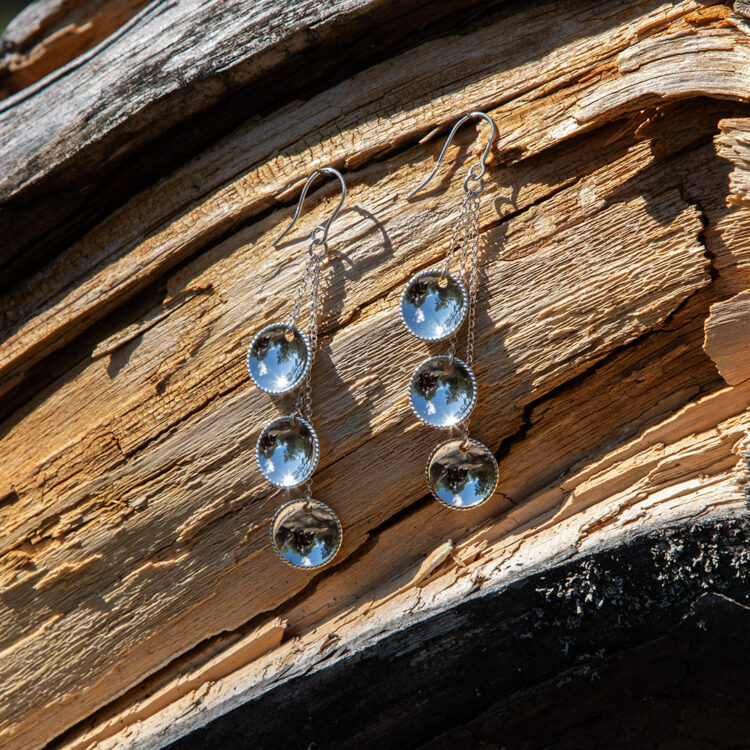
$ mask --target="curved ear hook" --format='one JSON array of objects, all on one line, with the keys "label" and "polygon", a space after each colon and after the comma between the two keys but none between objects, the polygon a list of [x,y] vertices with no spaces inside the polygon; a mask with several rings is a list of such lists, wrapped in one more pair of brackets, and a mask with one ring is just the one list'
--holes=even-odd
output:
[{"label": "curved ear hook", "polygon": [[495,138],[496,129],[494,122],[490,116],[483,112],[479,111],[472,111],[459,119],[453,127],[449,134],[437,161],[432,171],[425,180],[406,197],[406,201],[410,199],[418,192],[428,184],[437,171],[455,133],[462,124],[471,118],[478,119],[485,119],[490,125],[490,136],[482,154],[479,164],[480,170],[478,174],[474,174],[474,167],[471,168],[465,181],[465,185],[469,178],[480,179],[485,173],[486,161],[490,150]]},{"label": "curved ear hook", "polygon": [[[327,238],[328,232],[332,223],[344,202],[346,195],[346,185],[343,177],[336,169],[329,167],[324,167],[314,171],[308,178],[302,190],[294,215],[290,224],[272,244],[275,248],[293,227],[299,217],[303,203],[310,185],[317,175],[324,174],[328,174],[337,177],[341,185],[342,193],[341,198],[328,219],[325,224],[316,226],[311,233],[312,240],[311,244],[318,245],[325,245]],[[317,235],[322,232],[322,236]]]}]

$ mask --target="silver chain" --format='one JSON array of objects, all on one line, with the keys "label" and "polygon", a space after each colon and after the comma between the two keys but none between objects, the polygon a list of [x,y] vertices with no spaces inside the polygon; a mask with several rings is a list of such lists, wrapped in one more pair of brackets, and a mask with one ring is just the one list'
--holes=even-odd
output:
[{"label": "silver chain", "polygon": [[[467,291],[467,328],[466,365],[472,367],[475,335],[475,320],[477,285],[477,273],[479,242],[479,197],[484,187],[482,180],[477,178],[478,185],[472,190],[465,183],[465,195],[462,201],[458,218],[454,227],[452,239],[447,253],[443,273],[447,272],[451,259],[459,249],[458,274],[463,280]],[[451,360],[455,357],[458,331],[451,337],[449,352]]]},{"label": "silver chain", "polygon": [[[316,232],[313,233],[309,247],[309,256],[297,294],[290,321],[291,325],[297,325],[301,311],[305,293],[309,288],[309,315],[307,333],[310,352],[310,363],[295,405],[294,413],[300,416],[311,425],[313,416],[311,376],[318,345],[318,326],[320,291],[321,264],[328,251],[327,243],[317,237]],[[312,477],[305,482],[305,497],[308,501],[312,500]],[[319,252],[316,248],[322,248]]]},{"label": "silver chain", "polygon": [[292,313],[290,317],[290,326],[296,326],[300,316],[303,299],[312,273],[313,259],[311,256],[307,262],[300,285],[299,285],[296,296]]},{"label": "silver chain", "polygon": [[[467,241],[475,230],[474,225],[474,216],[475,210],[478,210],[478,192],[466,190],[466,193],[462,201],[457,220],[453,228],[452,237],[446,255],[445,261],[442,270],[443,275],[447,274],[452,260],[456,252],[460,249],[464,248],[464,252],[461,257],[465,256],[465,249]],[[477,203],[477,209],[474,208],[474,203]]]},{"label": "silver chain", "polygon": [[306,267],[305,278],[301,285],[303,289],[308,286],[310,290],[309,313],[309,319],[307,333],[310,350],[311,361],[295,406],[295,411],[311,424],[312,418],[312,398],[311,373],[317,350],[318,336],[318,322],[320,287],[321,259],[318,255],[312,255]]},{"label": "silver chain", "polygon": [[479,193],[470,193],[471,199],[468,209],[471,213],[471,230],[463,249],[461,271],[465,280],[468,298],[467,325],[466,364],[471,368],[473,364],[473,358],[475,335],[476,305],[477,293],[477,272],[479,248]]}]

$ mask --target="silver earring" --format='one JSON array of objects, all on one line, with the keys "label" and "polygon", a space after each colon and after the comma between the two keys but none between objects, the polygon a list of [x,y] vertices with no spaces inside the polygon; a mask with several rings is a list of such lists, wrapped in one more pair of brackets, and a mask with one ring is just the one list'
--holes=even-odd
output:
[{"label": "silver earring", "polygon": [[[341,184],[341,198],[325,224],[317,226],[311,232],[306,266],[289,321],[269,324],[256,334],[247,352],[247,367],[250,378],[257,387],[270,394],[282,394],[301,386],[293,413],[274,419],[263,428],[256,443],[256,460],[261,473],[274,486],[287,488],[305,484],[304,497],[288,502],[279,508],[273,518],[270,530],[272,547],[282,560],[293,567],[311,569],[327,564],[340,549],[342,537],[341,523],[333,510],[323,503],[312,498],[312,476],[319,458],[319,441],[312,424],[312,404],[311,371],[317,348],[317,327],[319,310],[321,266],[328,253],[327,239],[329,230],[346,197],[346,186],[342,175],[333,168],[325,167],[312,172],[304,185],[292,221],[273,244],[275,248],[296,223],[310,184],[319,175],[334,175]],[[309,308],[306,332],[299,323],[306,293],[309,297]]]},{"label": "silver earring", "polygon": [[[410,403],[415,416],[425,424],[438,428],[461,427],[462,435],[441,442],[428,457],[425,473],[430,492],[441,502],[451,508],[465,510],[479,506],[491,497],[498,483],[498,468],[494,455],[485,445],[469,437],[469,418],[477,399],[477,382],[472,368],[474,348],[479,240],[479,205],[488,154],[495,137],[495,123],[486,113],[475,111],[462,117],[451,130],[434,168],[425,180],[407,196],[407,201],[428,184],[436,172],[457,129],[470,118],[483,119],[490,124],[490,136],[479,161],[470,168],[463,183],[465,194],[442,267],[422,271],[411,277],[402,294],[400,304],[401,318],[411,334],[424,341],[450,340],[448,354],[429,358],[418,366],[412,376],[409,388]],[[466,320],[466,354],[463,360],[456,356],[458,333]],[[457,256],[456,274],[449,269]]]}]

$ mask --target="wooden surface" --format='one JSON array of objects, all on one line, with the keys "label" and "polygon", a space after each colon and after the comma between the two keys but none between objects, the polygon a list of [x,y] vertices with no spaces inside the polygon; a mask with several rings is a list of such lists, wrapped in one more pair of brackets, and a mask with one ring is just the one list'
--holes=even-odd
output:
[{"label": "wooden surface", "polygon": [[3,33],[0,49],[0,98],[4,98],[30,85],[81,56],[103,41],[124,24],[145,4],[145,0],[90,0],[72,3],[61,0],[39,0],[25,7]]},{"label": "wooden surface", "polygon": [[[147,4],[96,45],[0,102],[0,134],[7,149],[1,176],[4,290],[0,299],[0,389],[2,400],[0,499],[0,742],[3,747],[158,747],[217,715],[388,633],[558,563],[688,519],[743,514],[750,387],[748,140],[750,109],[750,28],[742,6],[708,2],[551,2],[430,5],[359,2],[297,3],[268,21],[269,4],[181,2]],[[397,318],[397,301],[406,278],[440,259],[454,221],[464,173],[481,148],[484,130],[462,129],[435,186],[408,204],[403,197],[431,170],[450,122],[478,107],[493,116],[499,133],[481,209],[482,250],[476,356],[480,395],[472,433],[497,452],[502,477],[495,499],[472,514],[454,514],[425,496],[423,461],[441,435],[416,424],[406,403],[406,378],[433,347],[413,343]],[[314,495],[334,507],[344,524],[344,545],[335,565],[312,576],[283,567],[267,546],[267,522],[289,493],[268,491],[251,459],[258,428],[288,404],[250,387],[242,358],[254,330],[286,313],[304,263],[304,229],[322,220],[338,197],[334,183],[316,189],[294,242],[275,252],[269,242],[287,221],[304,175],[327,163],[344,170],[350,195],[332,230],[320,348],[313,376],[316,422],[322,449]],[[91,17],[114,18],[105,2]]]},{"label": "wooden surface", "polygon": [[[582,555],[556,568],[529,575],[498,591],[487,591],[391,634],[383,634],[345,658],[323,663],[223,715],[171,745],[170,750],[201,750],[208,747],[245,748],[249,736],[257,747],[383,748],[394,745],[442,750],[531,749],[582,750],[685,747],[694,750],[742,746],[750,730],[746,688],[750,649],[745,635],[750,619],[747,582],[735,574],[738,565],[745,568],[750,538],[747,521],[713,519],[709,525],[696,521],[633,538],[615,549]],[[341,684],[346,684],[348,701],[340,701]]]}]

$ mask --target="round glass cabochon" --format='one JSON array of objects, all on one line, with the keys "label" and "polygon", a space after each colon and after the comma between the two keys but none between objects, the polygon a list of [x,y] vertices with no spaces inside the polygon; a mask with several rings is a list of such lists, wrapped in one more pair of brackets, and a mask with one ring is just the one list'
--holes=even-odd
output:
[{"label": "round glass cabochon", "polygon": [[256,458],[260,471],[269,482],[279,487],[292,487],[303,483],[312,475],[317,464],[319,453],[319,442],[312,426],[299,416],[292,415],[278,417],[266,425],[259,436],[256,445]]},{"label": "round glass cabochon", "polygon": [[342,533],[341,524],[332,509],[317,500],[302,499],[289,502],[278,509],[271,523],[271,539],[273,548],[283,561],[294,567],[305,569],[315,568],[326,564],[334,557],[341,545]]},{"label": "round glass cabochon", "polygon": [[419,339],[427,341],[436,341],[448,337],[458,329],[466,316],[467,308],[467,296],[464,284],[455,276],[449,273],[445,274],[438,270],[427,270],[413,276],[407,284],[401,298],[401,315],[404,323],[410,332]]},{"label": "round glass cabochon", "polygon": [[428,460],[426,468],[426,477],[429,488],[439,501],[454,509],[469,509],[479,506],[491,497],[497,485],[498,479],[498,467],[494,456],[488,448],[476,440],[459,437],[444,441],[434,449]]},{"label": "round glass cabochon", "polygon": [[308,372],[311,359],[307,337],[295,326],[285,323],[277,323],[267,326],[257,333],[248,350],[247,359],[247,367],[250,378],[256,386],[267,393],[276,394],[287,392],[298,386]]},{"label": "round glass cabochon", "polygon": [[469,367],[459,359],[446,356],[438,356],[427,360],[417,367],[412,377],[410,385],[410,400],[413,411],[420,420],[433,427],[450,427],[458,424],[468,417],[475,405],[477,396],[477,386],[473,373]]}]

